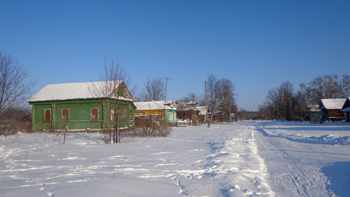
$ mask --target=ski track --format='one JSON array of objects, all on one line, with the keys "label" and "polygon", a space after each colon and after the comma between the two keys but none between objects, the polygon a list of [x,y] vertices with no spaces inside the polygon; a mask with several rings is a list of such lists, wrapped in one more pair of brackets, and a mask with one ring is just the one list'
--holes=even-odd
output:
[{"label": "ski track", "polygon": [[[273,151],[278,159],[275,159],[278,161],[279,165],[283,170],[283,173],[279,175],[282,177],[286,177],[293,186],[295,190],[297,196],[329,196],[328,191],[325,190],[324,186],[319,184],[314,177],[312,173],[305,169],[303,165],[297,165],[295,159],[286,151],[278,146],[273,138],[273,135],[271,131],[263,126],[257,126],[256,130],[261,133],[260,137],[264,142],[263,144],[270,147]],[[294,196],[290,193],[284,193],[283,196],[288,195]],[[278,177],[274,177],[275,179],[279,179]]]}]

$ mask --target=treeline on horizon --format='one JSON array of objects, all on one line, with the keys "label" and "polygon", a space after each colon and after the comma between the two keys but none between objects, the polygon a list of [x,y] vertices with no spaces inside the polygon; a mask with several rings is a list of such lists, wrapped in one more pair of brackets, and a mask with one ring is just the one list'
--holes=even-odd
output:
[{"label": "treeline on horizon", "polygon": [[[350,75],[345,74],[340,77],[335,74],[321,75],[314,78],[309,83],[301,83],[298,90],[295,90],[292,83],[288,81],[281,83],[279,87],[273,88],[267,92],[266,98],[263,104],[259,105],[258,111],[249,111],[242,109],[238,110],[235,97],[235,87],[231,81],[227,79],[219,79],[214,76],[215,75],[209,74],[206,81],[207,85],[206,91],[203,96],[198,97],[193,93],[188,94],[188,96],[183,98],[182,101],[197,101],[199,105],[208,105],[210,119],[214,121],[213,116],[220,117],[216,119],[216,121],[245,120],[253,119],[266,120],[279,120],[302,121],[309,120],[309,116],[308,109],[312,106],[319,105],[321,100],[321,99],[338,98],[346,98],[350,96]],[[233,113],[235,115],[229,115]]]},{"label": "treeline on horizon", "polygon": [[313,105],[320,105],[321,99],[338,98],[346,98],[350,96],[350,75],[345,74],[340,78],[335,74],[330,75],[326,75],[318,76],[308,83],[301,83],[297,91],[294,90],[293,84],[288,81],[284,82],[279,86],[268,91],[265,102],[261,105],[259,107],[257,112],[251,112],[244,110],[240,110],[237,116],[241,119],[250,119],[273,120],[281,120],[279,119],[288,120],[303,121],[309,119],[308,108]]}]

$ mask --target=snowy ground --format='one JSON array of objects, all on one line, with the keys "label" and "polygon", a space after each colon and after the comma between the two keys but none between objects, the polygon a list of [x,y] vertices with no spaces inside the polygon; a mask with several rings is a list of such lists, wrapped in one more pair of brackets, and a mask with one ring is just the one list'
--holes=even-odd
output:
[{"label": "snowy ground", "polygon": [[104,136],[100,134],[68,134],[66,144],[62,144],[63,137],[55,134],[40,133],[30,134],[20,133],[14,136],[0,137],[0,196],[179,196],[183,195],[194,196],[349,196],[350,190],[350,124],[342,123],[315,124],[290,122],[258,122],[249,121],[235,123],[228,125],[214,125],[210,128],[202,127],[190,127],[174,128],[170,137],[164,138],[123,138],[121,144],[104,144]]}]

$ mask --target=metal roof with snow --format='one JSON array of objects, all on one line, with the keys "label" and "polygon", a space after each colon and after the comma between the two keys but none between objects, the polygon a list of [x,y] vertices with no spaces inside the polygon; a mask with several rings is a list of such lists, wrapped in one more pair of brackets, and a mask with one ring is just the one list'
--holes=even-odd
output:
[{"label": "metal roof with snow", "polygon": [[320,108],[324,108],[328,110],[333,109],[338,109],[338,110],[342,109],[343,105],[346,100],[345,98],[336,98],[334,99],[322,99],[321,101]]},{"label": "metal roof with snow", "polygon": [[173,110],[177,109],[171,105],[172,101],[166,101],[168,102],[160,101],[150,101],[148,102],[134,102],[134,104],[137,108],[137,110],[157,110],[170,109],[175,109]]},{"label": "metal roof with snow", "polygon": [[[87,82],[73,83],[55,84],[51,84],[47,85],[43,88],[37,93],[28,100],[28,102],[48,101],[59,100],[85,99],[110,97],[120,85],[125,83],[122,81],[99,81],[97,82]],[[124,99],[128,100],[133,98],[122,98],[118,97],[118,99]]]}]

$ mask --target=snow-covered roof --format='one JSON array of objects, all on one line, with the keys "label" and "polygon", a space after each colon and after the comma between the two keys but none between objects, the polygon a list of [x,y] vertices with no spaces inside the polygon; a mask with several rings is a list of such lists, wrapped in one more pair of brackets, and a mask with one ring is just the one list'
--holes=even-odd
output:
[{"label": "snow-covered roof", "polygon": [[[47,85],[43,88],[37,93],[28,100],[28,102],[46,101],[59,100],[86,99],[97,98],[102,98],[112,96],[115,91],[123,82],[121,81],[114,82],[112,81],[100,81],[98,82],[87,82],[73,83],[55,84],[51,84]],[[128,98],[120,97],[117,99],[132,100],[131,94]],[[108,94],[108,96],[104,96]]]},{"label": "snow-covered roof", "polygon": [[200,110],[196,109],[196,105],[199,104],[195,101],[185,101],[187,102],[181,101],[177,101],[176,104],[176,108],[180,111],[196,110],[198,111]]},{"label": "snow-covered roof", "polygon": [[329,110],[330,109],[342,109],[343,105],[346,100],[347,99],[341,98],[338,98],[334,99],[322,99],[321,102],[321,106],[319,107],[324,108]]},{"label": "snow-covered roof", "polygon": [[319,105],[308,105],[307,107],[309,112],[319,112],[322,110],[319,109]]},{"label": "snow-covered roof", "polygon": [[206,111],[207,107],[205,106],[197,106],[196,109],[197,110],[199,111],[199,115],[207,115],[207,109]]},{"label": "snow-covered roof", "polygon": [[147,102],[134,102],[134,106],[135,105],[137,109],[135,110],[154,110],[171,109],[175,110],[177,109],[173,106],[173,102],[171,101],[166,101],[168,102],[162,101],[151,101]]}]

